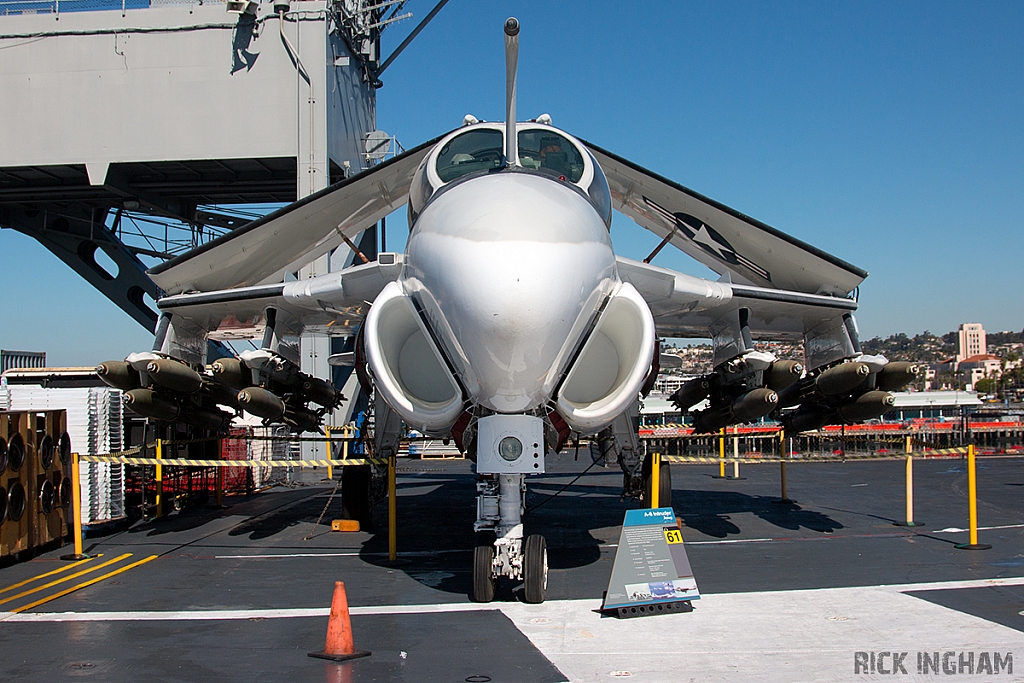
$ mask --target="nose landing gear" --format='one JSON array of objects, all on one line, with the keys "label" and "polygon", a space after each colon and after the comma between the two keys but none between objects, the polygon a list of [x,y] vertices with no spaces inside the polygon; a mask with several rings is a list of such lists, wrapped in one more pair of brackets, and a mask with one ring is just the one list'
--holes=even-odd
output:
[{"label": "nose landing gear", "polygon": [[545,598],[548,574],[546,539],[537,533],[524,538],[521,518],[525,489],[525,478],[523,474],[503,475],[484,477],[478,483],[478,518],[474,526],[477,532],[483,532],[480,544],[474,549],[473,599],[478,602],[489,602],[493,600],[498,580],[503,576],[524,583],[524,601],[528,603],[542,603]]},{"label": "nose landing gear", "polygon": [[482,476],[478,482],[477,515],[474,531],[487,533],[474,551],[473,582],[473,599],[481,603],[493,600],[498,579],[503,576],[524,583],[524,600],[529,603],[539,603],[545,600],[548,570],[546,541],[542,535],[530,535],[524,539],[522,517],[525,507],[525,473],[543,473],[543,423],[540,418],[522,415],[513,416],[497,415],[481,418],[477,425],[477,472]]}]

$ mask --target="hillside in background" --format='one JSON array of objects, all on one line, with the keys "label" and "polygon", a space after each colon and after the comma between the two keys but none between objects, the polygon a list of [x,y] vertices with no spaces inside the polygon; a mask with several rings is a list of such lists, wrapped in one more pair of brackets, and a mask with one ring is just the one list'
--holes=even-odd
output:
[{"label": "hillside in background", "polygon": [[[861,342],[862,352],[873,355],[880,354],[891,360],[911,361],[929,364],[946,360],[957,355],[958,335],[955,330],[939,336],[926,331],[911,337],[901,332],[885,338],[876,337]],[[680,374],[702,374],[712,371],[712,344],[704,343],[675,348],[672,344],[664,350],[680,355],[683,362]],[[988,353],[1010,361],[1024,356],[1024,329],[1020,332],[999,332],[987,334]],[[771,352],[781,358],[803,359],[802,345],[798,343],[758,342],[754,345],[758,350]]]},{"label": "hillside in background", "polygon": [[[926,331],[911,338],[901,332],[884,338],[877,337],[861,342],[862,352],[869,354],[881,354],[892,360],[906,360],[927,363],[938,362],[957,355],[958,336],[956,331],[946,333],[940,337]],[[986,333],[988,353],[1007,360],[1014,360],[1021,356],[1024,345],[1024,332],[1006,332]]]},{"label": "hillside in background", "polygon": [[957,351],[957,332],[951,332],[940,337],[926,331],[909,338],[905,333],[898,333],[883,339],[878,337],[867,340],[862,340],[861,345],[863,353],[874,355],[880,354],[890,359],[894,359],[930,363],[937,362],[956,355]]}]

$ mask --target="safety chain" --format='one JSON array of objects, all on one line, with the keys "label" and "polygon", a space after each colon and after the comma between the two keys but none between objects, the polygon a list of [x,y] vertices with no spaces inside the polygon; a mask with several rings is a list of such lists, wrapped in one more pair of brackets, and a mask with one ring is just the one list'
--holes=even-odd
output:
[{"label": "safety chain", "polygon": [[334,487],[329,496],[327,501],[316,522],[308,535],[302,540],[308,541],[313,538],[315,530],[321,523],[331,503],[341,484],[341,478],[339,477],[336,482]]}]

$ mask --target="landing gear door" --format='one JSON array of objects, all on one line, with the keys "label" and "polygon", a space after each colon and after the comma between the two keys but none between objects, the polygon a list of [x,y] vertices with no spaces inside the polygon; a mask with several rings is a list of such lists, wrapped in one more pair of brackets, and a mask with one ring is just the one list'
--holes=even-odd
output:
[{"label": "landing gear door", "polygon": [[478,433],[477,442],[477,474],[536,474],[545,472],[544,457],[545,444],[543,419],[527,415],[493,415],[481,418],[477,424]]}]

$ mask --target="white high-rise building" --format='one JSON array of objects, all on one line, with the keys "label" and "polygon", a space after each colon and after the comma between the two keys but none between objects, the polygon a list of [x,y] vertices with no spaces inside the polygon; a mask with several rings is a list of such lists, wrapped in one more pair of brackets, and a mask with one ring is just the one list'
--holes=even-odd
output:
[{"label": "white high-rise building", "polygon": [[983,327],[980,323],[965,323],[960,326],[958,333],[959,341],[957,360],[958,363],[970,357],[987,353],[986,333]]}]

